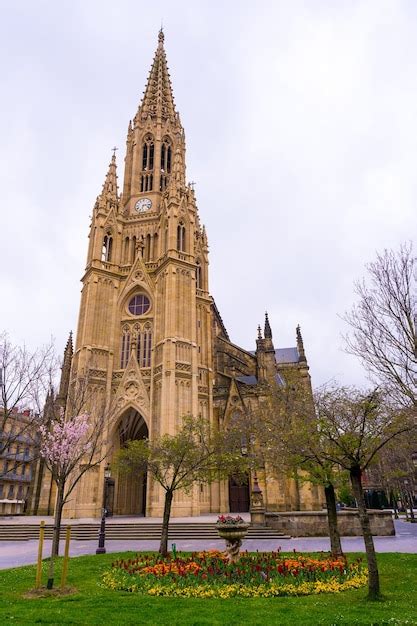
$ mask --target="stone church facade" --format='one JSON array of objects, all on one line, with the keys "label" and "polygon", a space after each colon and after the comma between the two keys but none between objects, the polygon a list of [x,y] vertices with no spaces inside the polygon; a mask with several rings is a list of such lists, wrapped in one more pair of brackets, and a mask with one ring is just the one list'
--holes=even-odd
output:
[{"label": "stone church facade", "polygon": [[[255,351],[244,350],[232,343],[209,291],[208,239],[199,217],[193,186],[186,182],[184,130],[175,107],[161,30],[142,102],[128,127],[123,180],[119,194],[116,158],[113,154],[102,190],[95,203],[90,230],[86,269],[84,274],[75,350],[70,340],[66,347],[60,393],[65,396],[65,389],[88,370],[93,401],[89,410],[103,403],[109,408],[109,418],[103,435],[115,452],[126,440],[175,433],[183,415],[202,416],[221,427],[236,413],[257,402],[263,382],[285,378],[286,371],[297,372],[310,390],[310,379],[300,329],[296,330],[296,347],[275,350],[268,316],[262,334],[259,328]],[[232,476],[230,481],[196,486],[191,494],[177,493],[174,499],[172,515],[179,516],[249,509],[250,477],[247,486],[234,483]],[[115,476],[110,505],[114,514],[160,516],[163,508],[163,494],[158,486],[142,475],[127,479]],[[267,508],[271,510],[312,509],[319,507],[320,494],[317,488],[278,476],[260,477]],[[66,515],[76,517],[99,516],[102,511],[105,462],[84,475],[66,508]],[[38,513],[46,512],[51,502],[51,486],[45,478]]]}]

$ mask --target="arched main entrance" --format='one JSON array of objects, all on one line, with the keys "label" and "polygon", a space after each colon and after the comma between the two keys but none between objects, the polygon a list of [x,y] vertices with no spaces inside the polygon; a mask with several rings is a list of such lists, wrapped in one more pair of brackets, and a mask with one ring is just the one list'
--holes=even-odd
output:
[{"label": "arched main entrance", "polygon": [[[115,498],[115,513],[119,515],[146,515],[146,496],[147,478],[146,473],[141,472],[137,474],[123,475],[118,475]],[[144,419],[135,409],[129,408],[121,417],[117,429],[118,444],[122,448],[129,440],[140,440],[148,437],[148,428]]]}]

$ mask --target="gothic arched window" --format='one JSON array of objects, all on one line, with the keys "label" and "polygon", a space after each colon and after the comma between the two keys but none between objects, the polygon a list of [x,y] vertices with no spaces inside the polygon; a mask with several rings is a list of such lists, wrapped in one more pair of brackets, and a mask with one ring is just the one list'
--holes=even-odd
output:
[{"label": "gothic arched window", "polygon": [[152,337],[152,329],[151,324],[146,324],[144,328],[138,333],[137,342],[137,360],[140,368],[146,368],[151,366]]},{"label": "gothic arched window", "polygon": [[171,170],[171,162],[172,148],[171,141],[168,136],[163,139],[161,150],[161,162],[160,164],[162,172],[170,174]]},{"label": "gothic arched window", "polygon": [[126,237],[124,243],[124,263],[129,263],[129,249],[130,241],[129,237]]},{"label": "gothic arched window", "polygon": [[133,236],[132,240],[131,249],[131,262],[134,263],[136,256],[136,236]]},{"label": "gothic arched window", "polygon": [[154,150],[155,152],[154,142],[153,138],[151,134],[147,134],[144,138],[143,146],[142,151],[142,171],[140,184],[140,188],[141,192],[148,191],[152,191],[153,187],[153,174],[148,172],[152,172],[154,168]]},{"label": "gothic arched window", "polygon": [[178,225],[177,230],[177,250],[180,252],[185,252],[186,246],[186,230],[184,225],[181,221]]},{"label": "gothic arched window", "polygon": [[199,260],[197,260],[196,265],[196,288],[198,289],[202,289],[202,271],[201,264]]},{"label": "gothic arched window", "polygon": [[150,171],[153,170],[154,162],[154,144],[152,135],[148,134],[144,138],[143,148],[142,155],[142,169]]},{"label": "gothic arched window", "polygon": [[106,234],[103,239],[102,251],[101,258],[102,261],[109,262],[111,261],[112,251],[112,238],[110,234]]},{"label": "gothic arched window", "polygon": [[126,367],[129,360],[131,338],[129,328],[127,325],[123,329],[121,348],[121,369],[124,369]]},{"label": "gothic arched window", "polygon": [[148,157],[148,147],[147,143],[144,143],[143,147],[142,160],[142,169],[145,170],[147,169]]},{"label": "gothic arched window", "polygon": [[145,259],[148,263],[151,259],[152,252],[151,249],[151,236],[149,233],[146,237],[145,257]]},{"label": "gothic arched window", "polygon": [[168,183],[169,175],[171,171],[171,162],[172,148],[171,141],[169,137],[165,137],[162,142],[161,151],[161,157],[160,166],[161,170],[160,187],[160,192],[167,188]]}]

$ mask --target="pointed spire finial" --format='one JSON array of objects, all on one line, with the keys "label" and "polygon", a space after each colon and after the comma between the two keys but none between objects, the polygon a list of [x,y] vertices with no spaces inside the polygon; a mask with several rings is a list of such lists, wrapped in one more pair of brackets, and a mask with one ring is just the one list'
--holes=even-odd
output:
[{"label": "pointed spire finial", "polygon": [[70,331],[66,346],[64,352],[63,360],[61,370],[61,376],[60,381],[59,392],[57,398],[60,407],[65,408],[66,401],[68,394],[73,353],[72,331]]},{"label": "pointed spire finial", "polygon": [[261,327],[259,323],[257,330],[258,332],[258,339],[262,339]]},{"label": "pointed spire finial", "polygon": [[117,179],[117,175],[116,152],[118,148],[114,147],[112,150],[113,152],[101,193],[98,198],[98,208],[107,213],[113,207],[117,209],[119,202]]},{"label": "pointed spire finial", "polygon": [[272,332],[269,321],[268,314],[269,313],[265,312],[265,318],[264,333],[264,337],[272,339]]},{"label": "pointed spire finial", "polygon": [[307,360],[305,354],[304,346],[301,331],[300,325],[297,325],[296,330],[297,348],[299,356],[299,361],[305,361]]},{"label": "pointed spire finial", "polygon": [[135,117],[135,124],[139,120],[146,120],[148,116],[165,119],[169,119],[176,123],[176,114],[174,101],[164,46],[164,33],[162,27],[158,34],[158,45],[149,74],[147,83],[141,104]]},{"label": "pointed spire finial", "polygon": [[72,335],[73,337],[72,329],[69,334],[69,335],[66,346],[64,352],[64,360],[66,356],[68,353],[72,358],[73,352],[73,342]]}]

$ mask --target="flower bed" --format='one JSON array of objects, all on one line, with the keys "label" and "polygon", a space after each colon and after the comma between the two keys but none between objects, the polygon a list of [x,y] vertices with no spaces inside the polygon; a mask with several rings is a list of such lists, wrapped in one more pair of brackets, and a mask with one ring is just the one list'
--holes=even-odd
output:
[{"label": "flower bed", "polygon": [[246,524],[242,517],[238,515],[234,517],[229,515],[220,515],[218,517],[216,525],[220,527],[226,527],[240,525],[246,525]]},{"label": "flower bed", "polygon": [[294,553],[291,557],[283,555],[279,552],[250,554],[245,551],[237,563],[228,563],[223,553],[212,551],[164,559],[157,555],[138,555],[133,559],[115,561],[110,569],[105,571],[102,579],[105,587],[115,590],[123,590],[156,596],[213,597],[227,598],[236,596],[249,597],[268,597],[290,595],[305,595],[323,593],[334,593],[363,586],[367,581],[367,573],[359,560],[349,563],[344,559],[333,559],[326,555],[315,558]]}]

